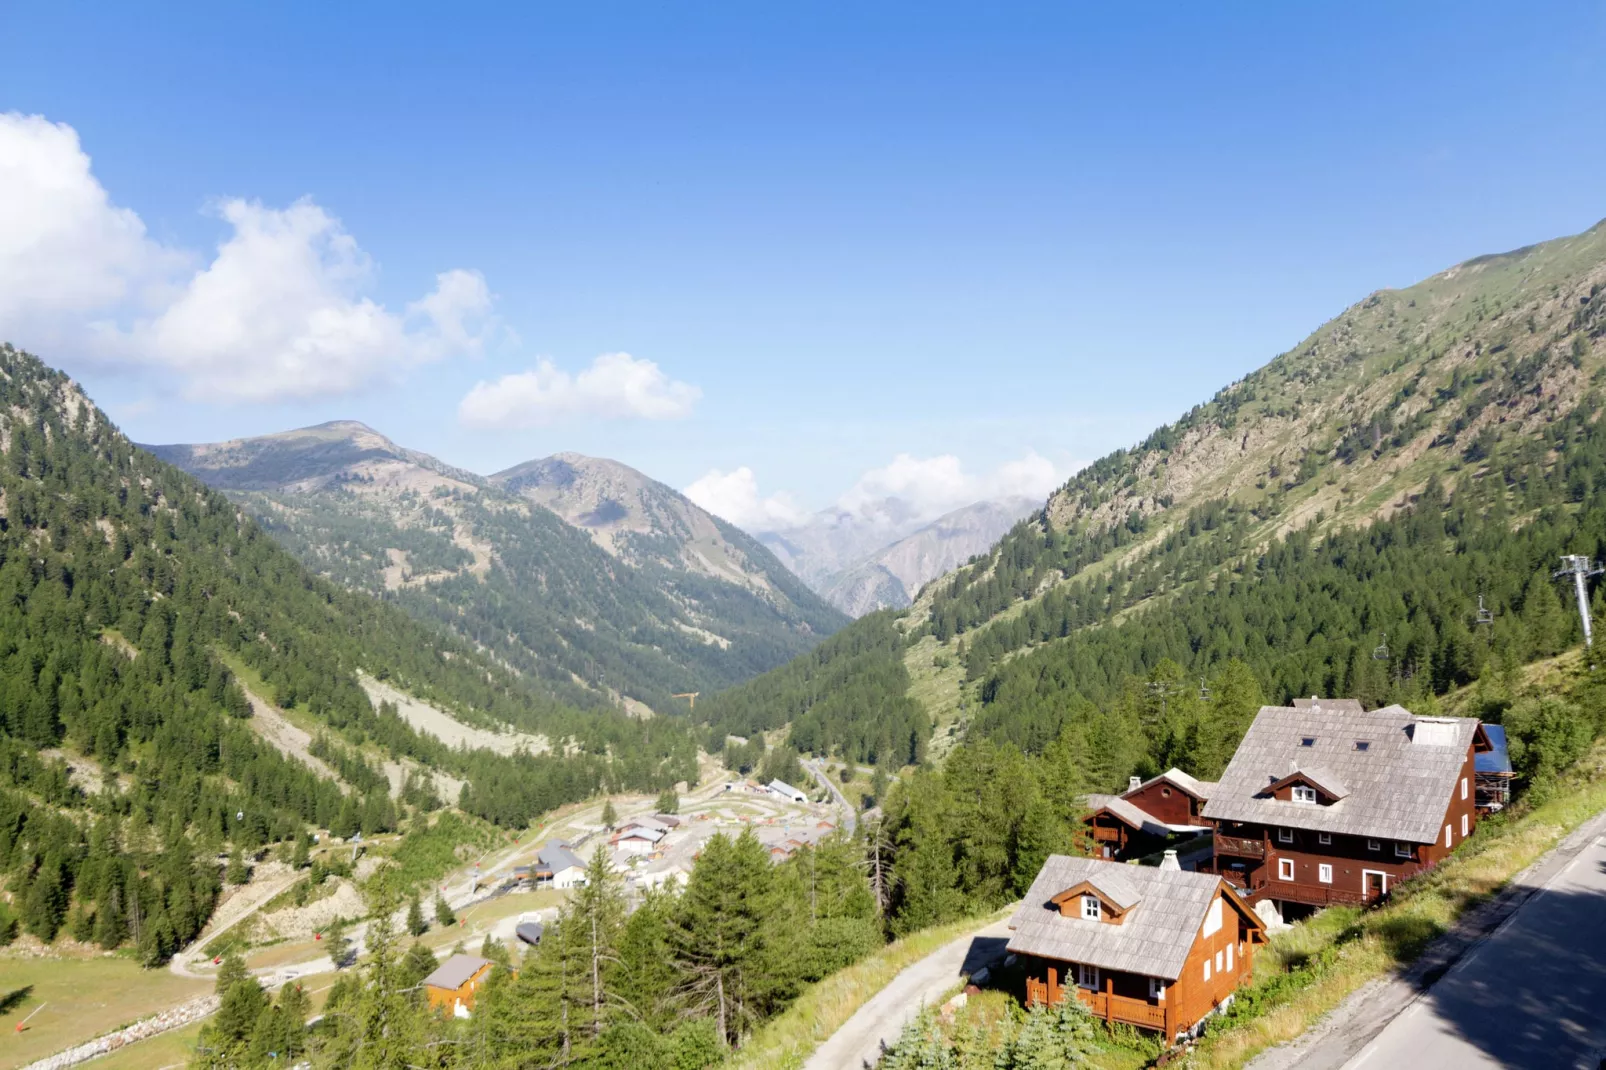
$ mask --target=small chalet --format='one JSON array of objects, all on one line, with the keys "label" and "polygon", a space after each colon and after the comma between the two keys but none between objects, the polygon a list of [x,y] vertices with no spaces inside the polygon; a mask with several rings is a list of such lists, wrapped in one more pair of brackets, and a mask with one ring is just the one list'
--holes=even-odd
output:
[{"label": "small chalet", "polygon": [[1209,832],[1211,827],[1200,815],[1216,785],[1173,768],[1147,781],[1132,776],[1128,791],[1120,795],[1089,795],[1086,800],[1089,812],[1085,819],[1098,852],[1104,859],[1125,860],[1150,854],[1164,847],[1171,837]]},{"label": "small chalet", "polygon": [[1476,755],[1491,749],[1487,733],[1476,718],[1418,717],[1399,705],[1368,712],[1357,701],[1310,699],[1285,707],[1265,706],[1259,711],[1202,814],[1215,826],[1213,868],[1259,907],[1268,902],[1280,916],[1288,906],[1319,907],[1334,903],[1366,904],[1384,896],[1393,884],[1435,865],[1475,831],[1477,814],[1473,788]]},{"label": "small chalet", "polygon": [[1254,949],[1266,939],[1262,921],[1234,889],[1217,875],[1182,871],[1171,856],[1162,867],[1144,867],[1100,860],[1055,855],[1046,861],[1009,926],[1014,933],[1007,946],[1026,966],[1026,1001],[1053,1005],[1073,993],[1098,1017],[1160,1032],[1169,1040],[1191,1031],[1212,1012],[1229,1002],[1237,987],[1249,979]]},{"label": "small chalet", "polygon": [[586,884],[586,867],[584,862],[574,854],[565,841],[551,840],[539,850],[537,864],[531,868],[531,873],[537,884],[547,884],[556,889],[572,888]]},{"label": "small chalet", "polygon": [[477,991],[491,970],[493,964],[489,959],[459,953],[450,957],[422,981],[431,1008],[449,1011],[454,1017],[466,1018],[471,1016]]}]

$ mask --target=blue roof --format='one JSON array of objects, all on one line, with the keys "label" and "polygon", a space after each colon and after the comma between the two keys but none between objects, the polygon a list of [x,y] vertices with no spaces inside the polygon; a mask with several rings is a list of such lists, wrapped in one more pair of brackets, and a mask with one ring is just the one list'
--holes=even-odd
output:
[{"label": "blue roof", "polygon": [[1492,746],[1490,751],[1476,753],[1475,758],[1475,773],[1509,773],[1513,772],[1508,750],[1506,735],[1503,726],[1484,723],[1483,728]]}]

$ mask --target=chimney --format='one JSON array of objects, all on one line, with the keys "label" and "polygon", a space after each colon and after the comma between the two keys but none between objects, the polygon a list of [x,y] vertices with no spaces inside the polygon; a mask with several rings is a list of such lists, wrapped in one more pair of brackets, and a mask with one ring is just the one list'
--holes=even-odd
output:
[{"label": "chimney", "polygon": [[1129,777],[1129,791],[1139,788],[1143,782],[1141,778],[1135,775]]},{"label": "chimney", "polygon": [[1158,868],[1164,870],[1179,870],[1181,869],[1176,850],[1172,849],[1166,849]]}]

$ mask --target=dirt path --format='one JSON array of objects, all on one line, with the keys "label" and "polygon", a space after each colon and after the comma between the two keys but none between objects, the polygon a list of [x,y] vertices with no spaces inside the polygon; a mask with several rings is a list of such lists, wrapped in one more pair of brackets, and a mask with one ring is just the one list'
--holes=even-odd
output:
[{"label": "dirt path", "polygon": [[251,727],[265,740],[286,756],[303,764],[321,777],[335,782],[343,794],[350,794],[351,788],[341,780],[335,770],[320,759],[310,754],[311,735],[288,720],[282,712],[249,689],[241,686],[252,708]]},{"label": "dirt path", "polygon": [[1009,933],[1007,918],[978,929],[947,944],[900,972],[817,1049],[804,1064],[804,1070],[855,1070],[876,1065],[886,1047],[890,1047],[923,1007],[934,1005],[972,973],[1003,958]]},{"label": "dirt path", "polygon": [[223,904],[194,942],[174,955],[170,962],[170,970],[177,975],[194,979],[210,979],[211,975],[194,972],[185,961],[202,954],[207,946],[220,935],[252,917],[266,904],[293,885],[303,875],[297,871],[291,871],[247,886]]},{"label": "dirt path", "polygon": [[521,749],[538,754],[550,750],[550,742],[543,736],[513,731],[497,732],[464,724],[440,709],[407,694],[386,683],[366,675],[359,675],[359,681],[376,709],[383,701],[392,703],[403,720],[417,730],[432,736],[450,747],[466,746],[471,749],[488,749],[497,753],[510,755]]}]

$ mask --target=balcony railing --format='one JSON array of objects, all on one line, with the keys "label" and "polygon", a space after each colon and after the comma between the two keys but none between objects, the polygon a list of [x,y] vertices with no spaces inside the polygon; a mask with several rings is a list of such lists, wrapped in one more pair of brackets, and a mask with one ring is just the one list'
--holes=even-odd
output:
[{"label": "balcony railing", "polygon": [[1094,1016],[1110,1021],[1121,1022],[1142,1028],[1164,1030],[1166,1026],[1165,1007],[1138,999],[1100,992],[1094,992],[1078,988],[1077,995]]},{"label": "balcony railing", "polygon": [[1261,858],[1265,857],[1266,850],[1264,841],[1224,835],[1217,833],[1214,838],[1214,850],[1217,855],[1233,855],[1242,857]]},{"label": "balcony railing", "polygon": [[1256,899],[1267,898],[1316,906],[1341,905],[1362,905],[1369,900],[1362,891],[1328,885],[1312,885],[1276,880],[1268,880],[1254,884],[1252,892]]}]

